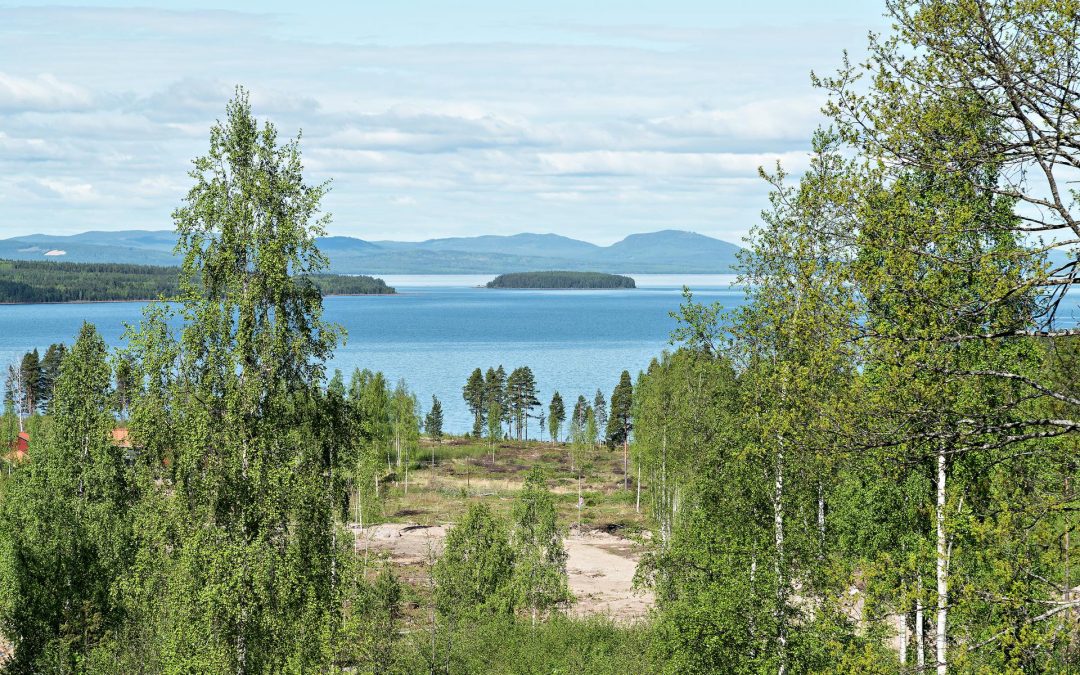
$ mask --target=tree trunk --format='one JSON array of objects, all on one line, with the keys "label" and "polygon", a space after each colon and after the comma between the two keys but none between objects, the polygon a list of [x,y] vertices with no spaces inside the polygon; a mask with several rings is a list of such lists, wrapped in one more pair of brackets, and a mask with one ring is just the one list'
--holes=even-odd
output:
[{"label": "tree trunk", "polygon": [[[1066,512],[1066,520],[1064,534],[1064,552],[1065,582],[1064,587],[1065,591],[1063,600],[1067,604],[1071,603],[1073,591],[1071,579],[1070,552],[1070,541],[1071,519]],[[1065,504],[1072,501],[1069,476],[1065,476],[1064,482]],[[1067,622],[1073,618],[1075,610],[1069,609],[1066,615]]]},{"label": "tree trunk", "polygon": [[[751,554],[751,560],[749,578],[749,590],[751,603],[756,602],[756,583],[757,561],[756,549]],[[757,647],[756,642],[756,616],[752,611],[749,616],[749,623],[748,628],[752,653],[751,656],[756,656]]]},{"label": "tree trunk", "polygon": [[924,623],[924,613],[922,601],[922,582],[920,573],[917,578],[917,582],[918,590],[916,598],[915,621],[916,649],[916,661],[919,673],[924,672],[925,666],[925,646]]},{"label": "tree trunk", "polygon": [[635,509],[635,513],[640,513],[641,487],[641,467],[640,462],[637,468],[636,498]]},{"label": "tree trunk", "polygon": [[624,437],[624,490],[628,489],[628,463],[627,459],[628,455],[628,438]]},{"label": "tree trunk", "polygon": [[899,658],[902,670],[906,669],[908,644],[909,637],[908,630],[908,615],[906,611],[899,615],[900,629]]},{"label": "tree trunk", "polygon": [[824,560],[825,554],[826,537],[825,524],[825,503],[823,483],[818,480],[817,491],[818,500],[817,505],[817,522],[819,542],[819,549],[818,554],[819,560]]},{"label": "tree trunk", "polygon": [[581,476],[579,473],[577,486],[578,506],[578,527],[580,532],[582,524],[582,513],[583,501],[581,491]]},{"label": "tree trunk", "polygon": [[787,663],[786,599],[787,594],[784,557],[784,530],[783,507],[784,472],[784,455],[782,439],[778,444],[776,459],[776,468],[773,498],[775,563],[774,570],[776,581],[776,613],[777,631],[776,636],[778,664],[777,671],[778,675],[785,675]]},{"label": "tree trunk", "polygon": [[947,580],[948,568],[945,519],[946,497],[946,462],[945,447],[938,449],[937,464],[936,532],[936,583],[937,597],[936,638],[936,670],[939,675],[946,675],[948,670],[947,663],[947,640],[948,586]]}]

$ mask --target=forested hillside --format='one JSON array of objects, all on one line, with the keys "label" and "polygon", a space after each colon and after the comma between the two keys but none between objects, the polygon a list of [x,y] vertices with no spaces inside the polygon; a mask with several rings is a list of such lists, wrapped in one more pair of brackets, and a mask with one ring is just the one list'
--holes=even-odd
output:
[{"label": "forested hillside", "polygon": [[485,285],[489,288],[526,289],[630,289],[637,287],[634,280],[626,276],[594,272],[545,271],[501,274]]},{"label": "forested hillside", "polygon": [[[109,301],[155,300],[161,297],[174,299],[179,292],[179,268],[107,263],[82,263],[0,260],[0,303],[74,302]],[[393,294],[395,289],[387,286],[383,280],[367,276],[352,276],[320,274],[311,277],[323,295]]]}]

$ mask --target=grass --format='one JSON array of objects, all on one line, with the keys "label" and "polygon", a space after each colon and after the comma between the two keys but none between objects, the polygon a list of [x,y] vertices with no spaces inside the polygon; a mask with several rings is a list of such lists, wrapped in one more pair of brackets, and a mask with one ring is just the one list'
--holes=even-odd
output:
[{"label": "grass", "polygon": [[[526,473],[534,466],[541,466],[547,475],[549,487],[555,494],[561,524],[567,526],[578,523],[577,503],[578,495],[577,475],[571,468],[569,448],[564,444],[535,441],[504,441],[496,445],[493,462],[490,444],[455,436],[437,444],[423,438],[419,451],[410,458],[406,494],[403,471],[398,471],[388,483],[382,506],[382,522],[414,522],[425,526],[457,522],[472,503],[485,502],[497,513],[506,515],[515,495],[522,485]],[[583,527],[634,534],[646,527],[645,517],[635,511],[635,482],[628,480],[629,489],[623,489],[622,452],[601,446],[588,454],[585,464],[588,468],[582,479],[583,506],[581,520]]]}]

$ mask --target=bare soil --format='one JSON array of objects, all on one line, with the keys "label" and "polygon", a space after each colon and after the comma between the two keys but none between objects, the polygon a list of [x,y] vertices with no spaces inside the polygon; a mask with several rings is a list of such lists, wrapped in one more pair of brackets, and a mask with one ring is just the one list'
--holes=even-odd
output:
[{"label": "bare soil", "polygon": [[[610,533],[592,530],[579,531],[574,527],[564,541],[568,556],[567,570],[570,589],[577,599],[570,611],[575,616],[605,615],[622,622],[633,622],[646,616],[653,604],[652,592],[635,591],[632,586],[641,547],[636,542]],[[427,584],[428,567],[441,552],[448,525],[426,526],[410,523],[387,523],[354,531],[358,555],[387,554],[407,582],[419,586]]]}]

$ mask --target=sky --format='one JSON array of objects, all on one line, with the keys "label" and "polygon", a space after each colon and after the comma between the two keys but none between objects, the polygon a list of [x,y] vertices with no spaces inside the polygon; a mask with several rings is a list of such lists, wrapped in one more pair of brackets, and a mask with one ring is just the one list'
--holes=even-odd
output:
[{"label": "sky", "polygon": [[726,0],[512,0],[417,0],[333,2],[264,0],[260,2],[122,2],[69,5],[0,3],[0,238],[34,233],[69,234],[88,230],[171,229],[171,215],[191,185],[191,160],[208,149],[208,131],[238,84],[250,90],[255,116],[274,122],[283,137],[301,133],[308,182],[333,181],[323,207],[333,215],[330,233],[370,239],[419,240],[450,236],[552,232],[607,245],[635,232],[682,228],[738,243],[758,221],[769,192],[756,170],[780,162],[796,175],[806,164],[810,133],[822,123],[823,94],[810,85],[810,72],[827,73],[839,67],[845,49],[858,59],[869,32],[886,28],[882,2],[871,0],[738,2]]}]

